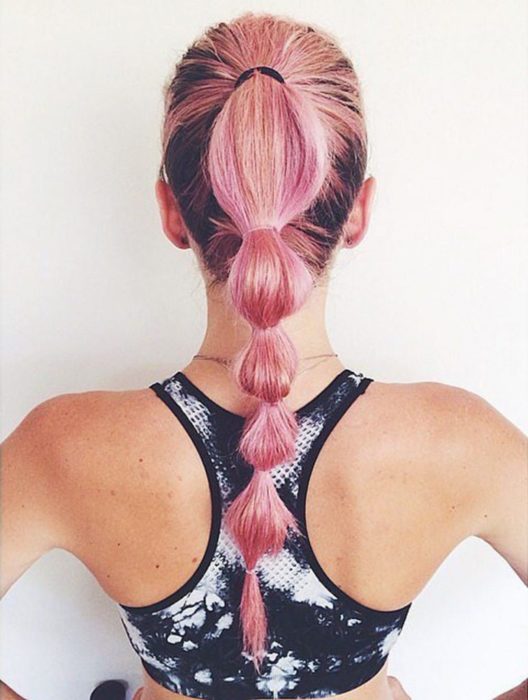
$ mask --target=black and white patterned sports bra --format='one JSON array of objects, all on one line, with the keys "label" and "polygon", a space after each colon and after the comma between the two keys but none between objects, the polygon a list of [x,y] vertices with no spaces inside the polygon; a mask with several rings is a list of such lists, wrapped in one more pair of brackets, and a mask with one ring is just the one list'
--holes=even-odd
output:
[{"label": "black and white patterned sports bra", "polygon": [[364,684],[381,669],[403,626],[411,605],[389,611],[374,610],[354,600],[329,579],[316,559],[306,533],[305,506],[308,483],[316,459],[327,437],[345,412],[373,380],[345,368],[317,396],[295,412],[299,426],[295,459],[270,471],[279,495],[296,516],[302,533],[290,532],[283,550],[278,556],[264,555],[255,566],[268,618],[268,650],[258,674],[251,659],[243,653],[238,612],[245,567],[241,556],[223,524],[223,515],[231,501],[247,486],[253,469],[235,451],[245,418],[218,405],[180,372],[150,386],[183,425],[198,451],[207,474],[212,504],[212,525],[206,550],[197,570],[178,590],[156,603],[142,607],[118,605],[118,611],[130,641],[149,676],[164,688],[187,696],[209,700],[254,700],[260,698],[322,698],[343,693]]}]

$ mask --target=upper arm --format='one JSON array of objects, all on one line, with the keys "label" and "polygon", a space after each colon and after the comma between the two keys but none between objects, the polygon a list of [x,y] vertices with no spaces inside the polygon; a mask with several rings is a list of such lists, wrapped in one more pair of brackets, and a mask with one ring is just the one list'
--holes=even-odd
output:
[{"label": "upper arm", "polygon": [[480,396],[462,389],[458,413],[462,428],[462,465],[471,478],[471,496],[470,500],[473,529],[472,534],[486,541],[504,558],[523,581],[528,585],[528,440],[523,432]]},{"label": "upper arm", "polygon": [[60,463],[56,428],[61,408],[66,397],[60,396],[47,400],[33,408],[1,445],[1,478],[0,489],[2,524],[2,540],[0,550],[0,596],[4,595],[12,585],[42,554],[63,544],[65,531],[63,513],[62,485],[60,477]]}]

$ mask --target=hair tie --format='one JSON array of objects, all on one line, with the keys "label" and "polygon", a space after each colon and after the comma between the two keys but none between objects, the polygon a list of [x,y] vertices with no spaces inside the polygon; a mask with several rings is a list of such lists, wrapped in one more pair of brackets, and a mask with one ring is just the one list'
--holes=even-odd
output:
[{"label": "hair tie", "polygon": [[286,82],[283,77],[279,72],[272,68],[267,66],[257,66],[248,69],[243,72],[238,78],[235,83],[234,88],[235,89],[242,83],[246,80],[253,75],[256,70],[263,74],[267,75],[282,83]]},{"label": "hair tie", "polygon": [[269,229],[270,230],[274,230],[278,231],[278,227],[273,225],[263,225],[259,226],[255,226],[248,229],[244,229],[244,234],[248,234],[252,232],[252,231]]}]

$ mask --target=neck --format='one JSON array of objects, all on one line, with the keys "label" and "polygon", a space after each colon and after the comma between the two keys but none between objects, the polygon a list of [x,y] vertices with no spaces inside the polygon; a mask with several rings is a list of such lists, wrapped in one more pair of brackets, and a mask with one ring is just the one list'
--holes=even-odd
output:
[{"label": "neck", "polygon": [[[207,325],[204,337],[197,353],[232,359],[247,343],[251,334],[251,327],[225,300],[225,287],[218,286],[207,291]],[[281,325],[292,341],[300,359],[308,356],[334,352],[327,333],[325,316],[326,312],[327,286],[316,286],[308,300],[298,312],[282,320]],[[328,363],[335,362],[338,358],[332,358]],[[301,361],[300,370],[304,366]]]},{"label": "neck", "polygon": [[[302,360],[306,357],[334,352],[327,333],[325,318],[327,287],[318,284],[300,311],[280,322],[292,341],[298,353],[300,382],[293,380],[287,403],[292,407],[303,405],[320,389],[345,368],[338,357]],[[203,340],[196,353],[231,360],[247,343],[251,334],[251,327],[225,300],[225,286],[207,290],[207,326]],[[217,362],[197,358],[188,363],[182,371],[194,382],[207,385],[207,393],[216,401],[236,413],[245,415],[247,411],[247,396],[235,388],[235,397],[228,372]],[[229,398],[225,395],[228,389]]]}]

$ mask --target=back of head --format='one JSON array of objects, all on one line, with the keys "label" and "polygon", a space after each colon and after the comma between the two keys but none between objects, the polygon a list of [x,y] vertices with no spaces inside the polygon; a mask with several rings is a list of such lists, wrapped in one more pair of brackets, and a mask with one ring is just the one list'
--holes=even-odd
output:
[{"label": "back of head", "polygon": [[247,395],[258,398],[257,408],[246,419],[238,450],[254,471],[250,483],[229,506],[225,521],[247,567],[243,586],[240,611],[244,647],[258,669],[265,651],[267,631],[266,612],[254,566],[262,555],[279,553],[290,528],[298,531],[296,521],[275,490],[269,470],[294,458],[297,427],[296,417],[284,404],[297,371],[298,353],[281,326],[281,320],[299,310],[324,274],[365,176],[367,142],[359,83],[352,64],[328,33],[287,18],[264,14],[246,13],[232,21],[211,27],[185,52],[165,90],[165,113],[162,136],[163,157],[159,176],[166,179],[179,204],[186,227],[198,245],[212,284],[224,284],[227,298],[251,327],[251,337],[232,365],[234,380]]}]

